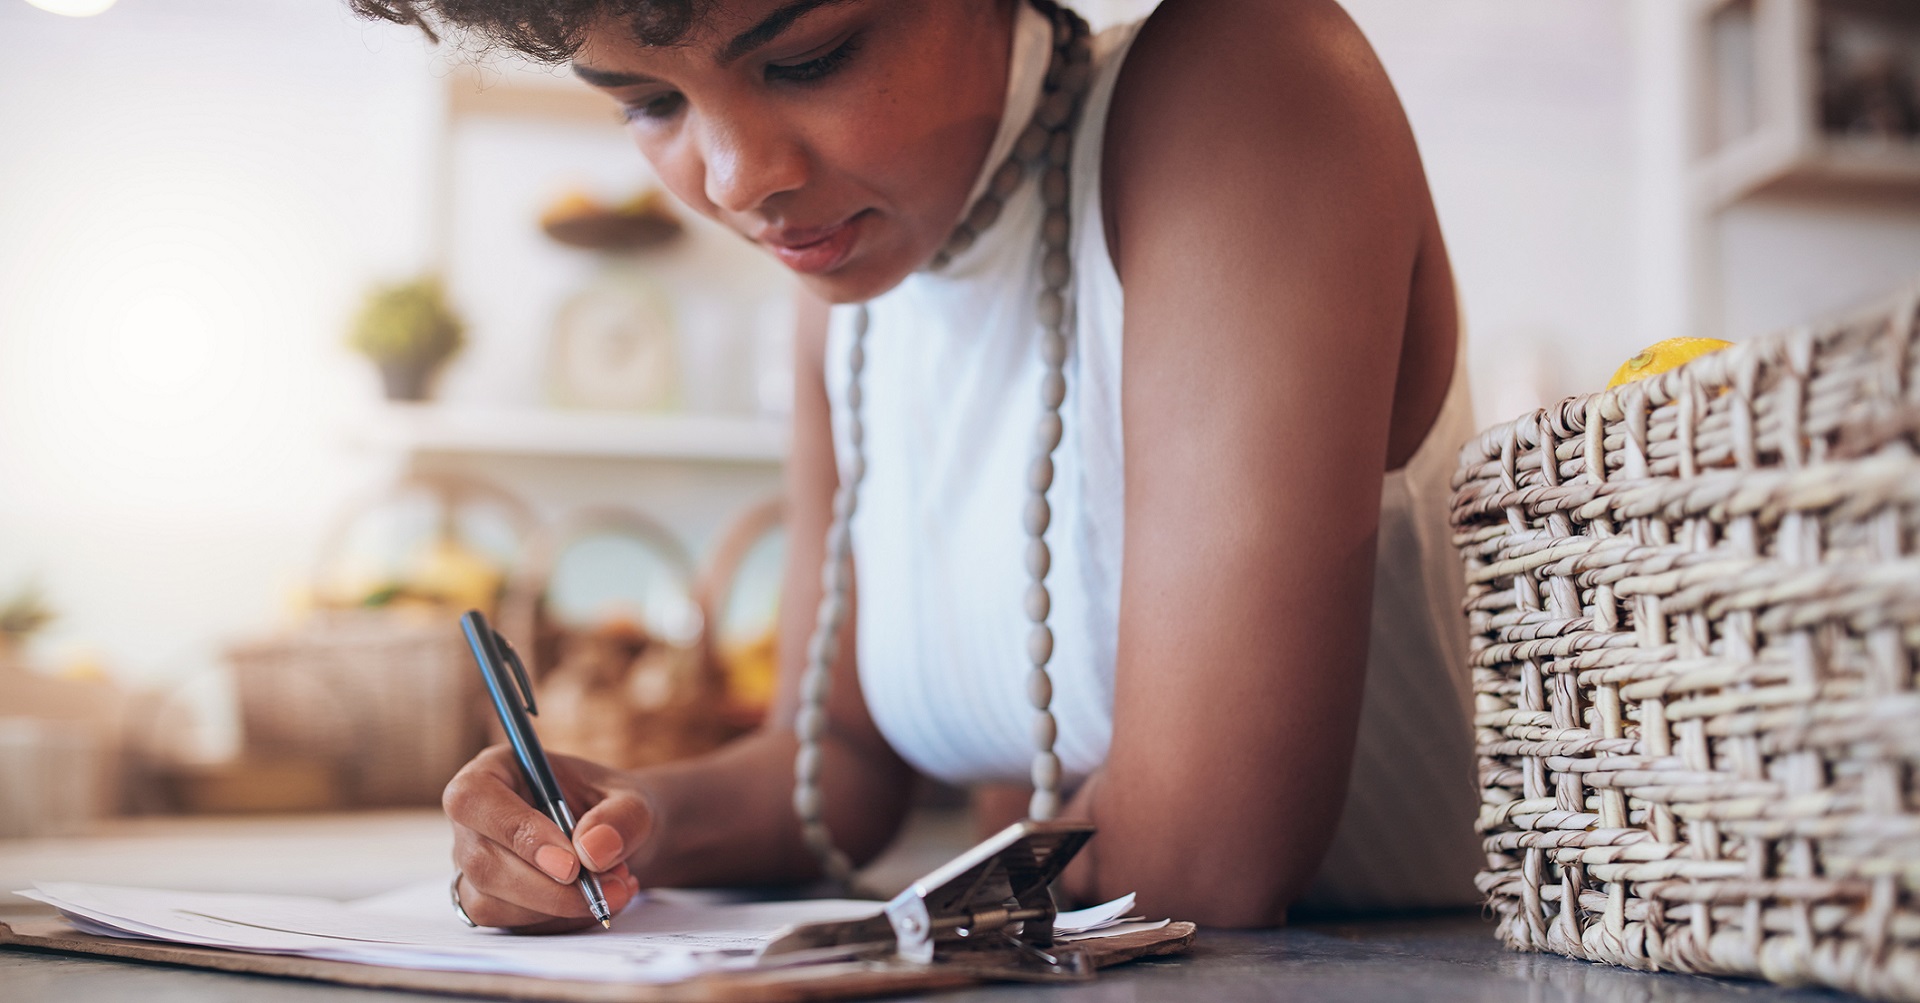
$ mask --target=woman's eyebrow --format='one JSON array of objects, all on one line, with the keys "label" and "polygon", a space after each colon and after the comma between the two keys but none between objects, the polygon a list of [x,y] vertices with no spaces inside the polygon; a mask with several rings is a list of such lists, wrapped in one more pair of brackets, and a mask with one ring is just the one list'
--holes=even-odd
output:
[{"label": "woman's eyebrow", "polygon": [[657,78],[609,70],[600,69],[575,61],[571,67],[574,74],[586,83],[597,87],[610,88],[658,83]]},{"label": "woman's eyebrow", "polygon": [[[752,27],[734,37],[715,59],[723,67],[757,48],[772,41],[789,29],[799,19],[814,10],[826,6],[845,4],[855,0],[794,0],[772,12]],[[598,68],[575,61],[571,64],[572,72],[583,81],[597,87],[612,88],[660,83],[659,79],[648,76]]]},{"label": "woman's eyebrow", "polygon": [[716,61],[723,67],[751,51],[773,40],[790,28],[799,18],[820,7],[847,3],[853,0],[795,0],[775,10],[752,27],[734,37],[721,52]]}]

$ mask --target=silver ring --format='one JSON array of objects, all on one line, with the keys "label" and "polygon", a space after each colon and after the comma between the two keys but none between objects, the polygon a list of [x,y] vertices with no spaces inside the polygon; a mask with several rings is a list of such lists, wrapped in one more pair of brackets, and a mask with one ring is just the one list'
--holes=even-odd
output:
[{"label": "silver ring", "polygon": [[459,895],[459,885],[463,877],[462,871],[456,870],[451,883],[449,893],[452,906],[459,920],[469,928],[478,928],[478,924],[471,919],[461,903]]}]

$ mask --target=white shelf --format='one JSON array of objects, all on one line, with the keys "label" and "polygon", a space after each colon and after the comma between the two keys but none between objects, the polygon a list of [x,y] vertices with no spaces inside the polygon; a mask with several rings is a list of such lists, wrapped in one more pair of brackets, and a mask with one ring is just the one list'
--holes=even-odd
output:
[{"label": "white shelf", "polygon": [[1911,198],[1920,191],[1920,143],[1900,143],[1845,137],[1826,137],[1802,147],[1763,136],[1705,159],[1696,170],[1697,195],[1705,205],[1721,209],[1750,196],[1765,193],[1886,195]]},{"label": "white shelf", "polygon": [[387,404],[373,409],[356,424],[352,438],[360,444],[417,453],[504,455],[778,465],[785,460],[789,435],[787,422],[777,418],[578,411],[539,407],[497,408],[434,404]]}]

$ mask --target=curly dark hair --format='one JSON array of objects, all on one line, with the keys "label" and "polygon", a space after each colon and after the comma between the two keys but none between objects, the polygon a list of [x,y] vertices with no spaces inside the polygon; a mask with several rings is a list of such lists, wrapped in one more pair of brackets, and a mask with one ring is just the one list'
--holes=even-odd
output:
[{"label": "curly dark hair", "polygon": [[347,0],[359,16],[417,26],[434,41],[450,30],[481,42],[482,46],[507,48],[546,63],[562,63],[574,58],[589,27],[603,17],[626,18],[636,39],[647,45],[674,45],[683,39],[705,8],[708,0]]}]

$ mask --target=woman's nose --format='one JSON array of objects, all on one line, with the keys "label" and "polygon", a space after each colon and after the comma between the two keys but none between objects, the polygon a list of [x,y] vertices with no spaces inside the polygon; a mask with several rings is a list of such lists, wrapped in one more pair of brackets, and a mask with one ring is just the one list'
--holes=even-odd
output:
[{"label": "woman's nose", "polygon": [[778,194],[800,188],[806,181],[807,159],[803,146],[774,123],[717,123],[707,129],[703,152],[705,195],[711,203],[725,212],[742,213],[753,211]]}]

